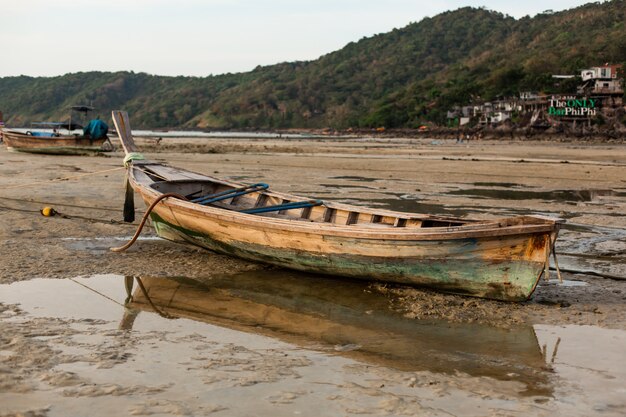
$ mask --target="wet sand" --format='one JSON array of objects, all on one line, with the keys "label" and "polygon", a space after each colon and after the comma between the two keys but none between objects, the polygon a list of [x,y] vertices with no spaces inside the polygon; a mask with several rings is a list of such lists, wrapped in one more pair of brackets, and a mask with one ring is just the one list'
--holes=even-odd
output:
[{"label": "wet sand", "polygon": [[[624,365],[593,361],[583,366],[550,361],[550,354],[560,343],[562,352],[586,339],[606,337],[623,348],[626,323],[626,150],[624,145],[569,143],[479,141],[461,144],[444,140],[348,138],[310,139],[163,139],[159,145],[150,137],[138,141],[147,156],[192,170],[245,182],[267,182],[275,189],[297,194],[410,211],[424,211],[489,218],[529,212],[564,217],[568,222],[556,247],[562,269],[594,274],[563,272],[566,283],[542,282],[530,302],[511,304],[469,298],[398,286],[360,283],[360,291],[371,293],[399,317],[416,322],[443,319],[451,325],[476,325],[516,332],[520,326],[533,329],[546,367],[566,366],[567,370],[553,369],[547,379],[568,379],[549,394],[523,395],[529,388],[525,378],[502,381],[490,375],[474,375],[466,369],[455,374],[370,361],[357,354],[348,357],[293,340],[276,339],[276,335],[212,326],[210,336],[197,324],[171,338],[153,328],[129,334],[119,329],[119,316],[98,318],[54,312],[38,318],[36,306],[26,307],[12,299],[0,301],[0,415],[65,415],[118,413],[137,415],[250,415],[357,415],[369,413],[380,415],[505,415],[524,414],[619,415],[625,413],[624,393],[614,398],[605,392],[624,385]],[[280,270],[156,239],[149,228],[133,249],[119,255],[108,250],[131,236],[136,226],[122,223],[123,175],[120,152],[98,157],[47,156],[12,153],[0,149],[0,284],[26,285],[34,279],[90,277],[95,275],[185,277],[207,282],[217,277],[251,274],[277,275]],[[45,206],[52,206],[60,215],[44,218],[38,211]],[[200,387],[210,390],[209,397],[193,397]],[[592,384],[577,388],[576,379],[591,378]],[[146,370],[156,357],[160,364],[153,374]],[[184,368],[193,370],[192,382],[186,380]],[[77,412],[68,411],[68,397],[74,402]],[[337,351],[351,350],[350,344],[338,344]],[[130,375],[151,374],[151,378],[126,378]],[[568,375],[577,366],[587,370]],[[138,218],[144,208],[137,200]],[[566,402],[571,396],[578,407]],[[175,371],[165,364],[175,362]]]}]

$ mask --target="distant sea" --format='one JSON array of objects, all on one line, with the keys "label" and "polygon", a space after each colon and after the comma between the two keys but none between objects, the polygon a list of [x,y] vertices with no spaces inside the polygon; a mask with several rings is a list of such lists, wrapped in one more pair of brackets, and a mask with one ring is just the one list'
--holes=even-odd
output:
[{"label": "distant sea", "polygon": [[195,137],[218,138],[276,138],[280,137],[285,138],[306,138],[319,137],[321,136],[307,133],[297,134],[299,133],[284,133],[282,134],[270,132],[255,132],[233,131],[213,131],[209,132],[189,131],[162,131],[140,130],[133,130],[133,135],[139,137],[144,136],[155,137]]},{"label": "distant sea", "polygon": [[[255,132],[233,131],[213,131],[209,132],[191,131],[179,131],[175,130],[163,131],[141,130],[132,130],[133,135],[139,137],[169,137],[192,138],[280,138],[309,138],[322,137],[324,136],[306,133],[283,133],[283,134],[268,132]],[[52,129],[13,128],[10,129],[12,130],[24,133],[28,131],[36,130],[42,132],[52,133]],[[82,131],[78,130],[72,132],[62,129],[58,131],[60,135],[76,134]]]}]

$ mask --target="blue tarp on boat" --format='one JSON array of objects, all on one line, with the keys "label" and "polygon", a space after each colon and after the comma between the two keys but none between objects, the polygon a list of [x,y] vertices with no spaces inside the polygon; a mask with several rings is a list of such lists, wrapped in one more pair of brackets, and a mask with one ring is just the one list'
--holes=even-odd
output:
[{"label": "blue tarp on boat", "polygon": [[93,139],[100,139],[106,136],[108,131],[108,125],[104,122],[99,119],[92,119],[89,123],[83,130],[84,135],[89,135]]}]

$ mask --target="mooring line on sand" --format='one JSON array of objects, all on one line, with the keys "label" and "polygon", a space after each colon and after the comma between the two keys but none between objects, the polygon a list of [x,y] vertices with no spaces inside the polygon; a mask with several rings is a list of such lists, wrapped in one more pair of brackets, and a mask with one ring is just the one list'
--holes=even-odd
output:
[{"label": "mooring line on sand", "polygon": [[[120,220],[108,219],[101,219],[83,216],[75,215],[70,215],[62,213],[55,211],[55,215],[69,220],[76,219],[84,220],[92,222],[102,223],[107,224],[114,224],[134,227],[136,225],[129,223]],[[0,205],[0,210],[14,211],[19,212],[32,213],[36,213],[41,214],[41,210],[36,210],[20,208],[16,208]],[[147,225],[147,227],[152,227],[151,225]]]},{"label": "mooring line on sand", "polygon": [[110,207],[105,207],[85,206],[73,204],[53,202],[47,201],[41,201],[23,198],[18,198],[6,197],[2,196],[1,198],[4,200],[7,200],[19,202],[23,202],[37,204],[50,205],[68,207],[74,208],[89,209],[99,210],[104,211],[120,212],[123,210],[119,209]]},{"label": "mooring line on sand", "polygon": [[110,169],[86,173],[66,177],[50,179],[46,180],[23,184],[19,184],[11,186],[5,187],[1,187],[0,190],[6,190],[10,189],[28,187],[38,185],[48,184],[56,182],[67,181],[71,180],[104,173],[111,172],[119,170],[124,170],[126,167],[119,167]]}]

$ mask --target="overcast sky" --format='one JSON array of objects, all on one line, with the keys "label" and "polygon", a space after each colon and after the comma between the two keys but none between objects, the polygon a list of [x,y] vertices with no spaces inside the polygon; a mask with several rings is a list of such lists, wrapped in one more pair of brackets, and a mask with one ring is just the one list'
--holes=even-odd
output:
[{"label": "overcast sky", "polygon": [[405,26],[429,16],[466,6],[485,7],[517,18],[527,15],[532,16],[548,9],[558,11],[584,4],[589,1],[569,0],[480,1],[458,0],[437,1],[405,0],[2,0],[0,10],[0,76],[26,75],[37,76],[51,76],[80,71],[116,71],[125,70],[162,75],[192,75],[197,76],[248,71],[259,65],[268,65],[286,61],[311,60],[341,48],[350,42]]}]

